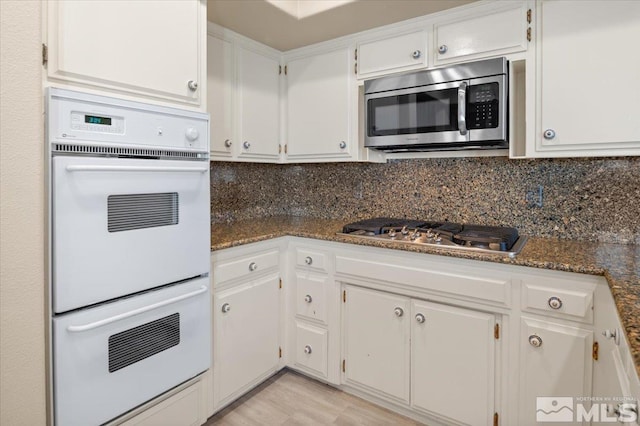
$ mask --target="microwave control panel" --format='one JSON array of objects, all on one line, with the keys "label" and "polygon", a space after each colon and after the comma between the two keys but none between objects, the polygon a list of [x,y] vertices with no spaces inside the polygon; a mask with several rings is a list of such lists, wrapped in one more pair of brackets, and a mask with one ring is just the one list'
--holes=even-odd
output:
[{"label": "microwave control panel", "polygon": [[467,94],[468,98],[467,113],[467,129],[479,129],[494,128],[498,127],[499,106],[499,87],[498,83],[487,83],[483,84],[469,86]]}]

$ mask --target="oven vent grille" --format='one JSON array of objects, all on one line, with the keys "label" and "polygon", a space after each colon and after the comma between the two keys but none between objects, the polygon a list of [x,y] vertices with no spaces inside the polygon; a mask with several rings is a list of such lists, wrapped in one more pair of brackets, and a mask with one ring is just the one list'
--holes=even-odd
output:
[{"label": "oven vent grille", "polygon": [[112,373],[147,358],[180,344],[180,317],[178,312],[173,314],[110,336],[108,340],[109,352],[109,372]]},{"label": "oven vent grille", "polygon": [[177,192],[171,193],[130,194],[118,195],[112,195],[108,196],[107,215],[107,227],[109,232],[117,232],[156,227],[174,225],[179,224],[179,197]]},{"label": "oven vent grille", "polygon": [[92,146],[68,144],[59,144],[57,143],[52,146],[53,153],[78,154],[84,154],[100,156],[130,157],[168,159],[179,159],[204,160],[208,159],[208,153],[204,152],[189,152],[173,150],[167,150],[140,148],[116,147],[96,146]]}]

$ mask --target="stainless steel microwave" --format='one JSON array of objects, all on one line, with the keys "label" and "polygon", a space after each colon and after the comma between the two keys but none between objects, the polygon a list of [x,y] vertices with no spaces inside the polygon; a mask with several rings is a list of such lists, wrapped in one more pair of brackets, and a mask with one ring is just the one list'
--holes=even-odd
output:
[{"label": "stainless steel microwave", "polygon": [[365,82],[365,146],[389,152],[508,148],[508,89],[508,64],[505,57],[463,64],[371,80]]}]

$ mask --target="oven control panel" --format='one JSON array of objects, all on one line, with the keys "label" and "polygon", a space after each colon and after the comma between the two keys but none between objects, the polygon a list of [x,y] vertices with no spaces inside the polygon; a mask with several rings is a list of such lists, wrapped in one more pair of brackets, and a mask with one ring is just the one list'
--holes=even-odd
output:
[{"label": "oven control panel", "polygon": [[94,114],[75,111],[71,111],[71,129],[89,132],[93,132],[119,134],[124,134],[125,128],[125,122],[124,117],[108,116],[99,116]]},{"label": "oven control panel", "polygon": [[477,129],[496,128],[499,124],[498,120],[499,114],[499,87],[498,83],[487,83],[485,84],[473,85],[468,88],[467,125],[468,129]]}]

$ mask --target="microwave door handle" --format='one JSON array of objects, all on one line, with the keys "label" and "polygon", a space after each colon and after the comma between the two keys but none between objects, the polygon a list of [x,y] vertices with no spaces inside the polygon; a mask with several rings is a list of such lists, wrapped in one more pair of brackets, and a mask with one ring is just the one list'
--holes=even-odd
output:
[{"label": "microwave door handle", "polygon": [[466,91],[468,86],[466,82],[462,82],[458,90],[458,128],[461,135],[467,135],[466,116]]},{"label": "microwave door handle", "polygon": [[68,332],[81,332],[90,330],[104,326],[111,323],[115,322],[168,305],[190,298],[191,298],[206,292],[208,287],[202,285],[198,290],[179,296],[153,304],[149,305],[127,312],[107,318],[87,324],[81,325],[72,325],[67,327]]},{"label": "microwave door handle", "polygon": [[120,166],[98,165],[66,165],[66,171],[71,172],[191,172],[204,173],[210,169],[203,167],[172,167],[150,166]]}]

